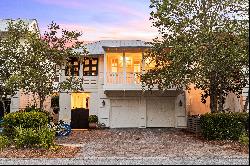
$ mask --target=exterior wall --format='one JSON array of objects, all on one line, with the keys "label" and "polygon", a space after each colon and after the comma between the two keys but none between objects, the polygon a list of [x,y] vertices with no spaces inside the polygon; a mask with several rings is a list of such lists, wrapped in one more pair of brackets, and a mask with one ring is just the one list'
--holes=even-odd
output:
[{"label": "exterior wall", "polygon": [[[29,106],[35,105],[39,108],[40,107],[40,103],[39,100],[38,95],[34,95],[31,93],[26,94],[21,90],[20,90],[11,98],[10,111],[11,112],[15,112],[21,109],[24,109]],[[44,110],[48,111],[52,111],[50,110],[51,106],[51,99],[48,95],[45,100],[44,103],[43,108],[44,106]]]},{"label": "exterior wall", "polygon": [[19,96],[20,92],[19,91],[11,98],[10,111],[11,112],[15,112],[19,110],[19,103],[20,97]]},{"label": "exterior wall", "polygon": [[187,126],[187,120],[186,103],[186,92],[183,92],[185,93],[180,94],[176,97],[175,104],[175,127],[178,128],[186,128]]},{"label": "exterior wall", "polygon": [[[195,90],[193,84],[190,88],[192,89],[188,92],[187,91],[186,105],[187,109],[187,113],[191,115],[198,115],[204,114],[208,112],[210,112],[210,98],[208,97],[205,104],[201,103],[201,95],[202,91],[198,89]],[[244,104],[244,99],[246,98],[245,93],[239,98],[233,93],[229,93],[225,100],[224,109],[233,112],[242,112],[242,111]],[[247,87],[243,89],[243,92],[246,92],[248,89],[248,87]]]},{"label": "exterior wall", "polygon": [[187,113],[190,115],[195,115],[199,114],[200,115],[205,113],[210,112],[210,101],[208,97],[206,104],[201,103],[201,95],[202,91],[198,89],[195,90],[193,85],[190,86],[191,90],[188,92],[187,90],[186,95],[186,103]]},{"label": "exterior wall", "polygon": [[60,93],[59,96],[59,105],[60,109],[59,114],[59,120],[62,120],[69,124],[70,124],[71,118],[71,93]]}]

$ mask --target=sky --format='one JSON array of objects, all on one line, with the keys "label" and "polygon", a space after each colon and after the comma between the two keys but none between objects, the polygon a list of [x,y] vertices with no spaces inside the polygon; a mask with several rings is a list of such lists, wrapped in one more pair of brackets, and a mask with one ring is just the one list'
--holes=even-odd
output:
[{"label": "sky", "polygon": [[150,0],[0,0],[0,19],[15,19],[19,18],[32,19],[37,19],[39,28],[42,34],[46,30],[48,25],[53,21],[60,25],[63,28],[69,30],[77,30],[83,32],[82,40],[88,41],[107,40],[139,40],[150,41],[157,36],[157,29],[152,26],[152,22],[149,20],[151,9],[149,8]]}]

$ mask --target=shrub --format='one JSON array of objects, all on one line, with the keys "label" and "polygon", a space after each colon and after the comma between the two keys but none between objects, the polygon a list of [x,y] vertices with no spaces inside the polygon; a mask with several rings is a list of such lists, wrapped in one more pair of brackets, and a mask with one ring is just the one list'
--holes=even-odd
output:
[{"label": "shrub", "polygon": [[40,147],[47,148],[47,149],[55,145],[55,143],[54,142],[56,133],[55,130],[51,129],[47,127],[43,128],[41,128],[40,132],[39,130],[40,134]]},{"label": "shrub", "polygon": [[249,135],[245,132],[242,134],[241,135],[239,138],[239,142],[244,145],[249,145]]},{"label": "shrub", "polygon": [[14,127],[18,127],[20,126],[23,128],[37,128],[41,126],[46,126],[48,123],[48,117],[44,112],[40,112],[32,111],[30,112],[16,112],[7,114],[3,119],[4,120],[3,124],[4,128],[3,132],[7,135],[9,136],[13,136],[14,132]]},{"label": "shrub", "polygon": [[46,127],[40,128],[29,128],[15,127],[15,136],[14,140],[16,147],[20,148],[21,147],[38,147],[47,148],[47,149],[54,145],[55,133],[55,131]]},{"label": "shrub", "polygon": [[203,115],[201,115],[200,122],[202,134],[206,139],[211,140],[215,140],[213,139],[220,140],[228,139],[233,140],[238,140],[240,136],[245,130],[246,122],[249,117],[249,113],[235,112],[234,113],[230,112],[231,113],[207,113]]},{"label": "shrub", "polygon": [[88,118],[88,122],[91,123],[93,123],[98,122],[98,118],[97,115],[90,115]]},{"label": "shrub", "polygon": [[52,96],[51,99],[51,107],[59,107],[59,96]]},{"label": "shrub", "polygon": [[2,150],[10,145],[10,141],[8,137],[6,136],[4,136],[0,135],[0,150]]},{"label": "shrub", "polygon": [[46,114],[49,120],[51,116],[49,112],[44,110],[40,108],[36,108],[35,106],[29,106],[31,107],[27,106],[24,110],[20,110],[20,112],[42,112]]}]

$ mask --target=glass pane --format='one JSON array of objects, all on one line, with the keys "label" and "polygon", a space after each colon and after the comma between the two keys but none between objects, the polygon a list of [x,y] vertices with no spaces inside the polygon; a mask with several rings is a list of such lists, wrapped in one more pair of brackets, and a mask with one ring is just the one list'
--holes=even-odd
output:
[{"label": "glass pane", "polygon": [[96,65],[97,63],[97,59],[93,59],[92,62],[93,65]]},{"label": "glass pane", "polygon": [[85,71],[89,71],[89,67],[85,67],[84,70]]},{"label": "glass pane", "polygon": [[84,62],[84,64],[88,65],[89,63],[89,59],[86,59]]},{"label": "glass pane", "polygon": [[92,71],[96,71],[96,67],[94,65],[92,68]]}]

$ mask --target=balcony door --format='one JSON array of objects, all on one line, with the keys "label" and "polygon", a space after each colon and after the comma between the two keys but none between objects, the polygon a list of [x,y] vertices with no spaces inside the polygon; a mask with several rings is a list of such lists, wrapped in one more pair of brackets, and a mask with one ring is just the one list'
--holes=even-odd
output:
[{"label": "balcony door", "polygon": [[108,83],[115,84],[121,84],[123,79],[123,57],[122,53],[112,53],[108,54],[107,73],[107,79]]},{"label": "balcony door", "polygon": [[138,84],[140,82],[139,75],[137,75],[141,72],[142,62],[142,54],[140,53],[126,53],[125,55],[126,71],[126,83],[129,84]]}]

